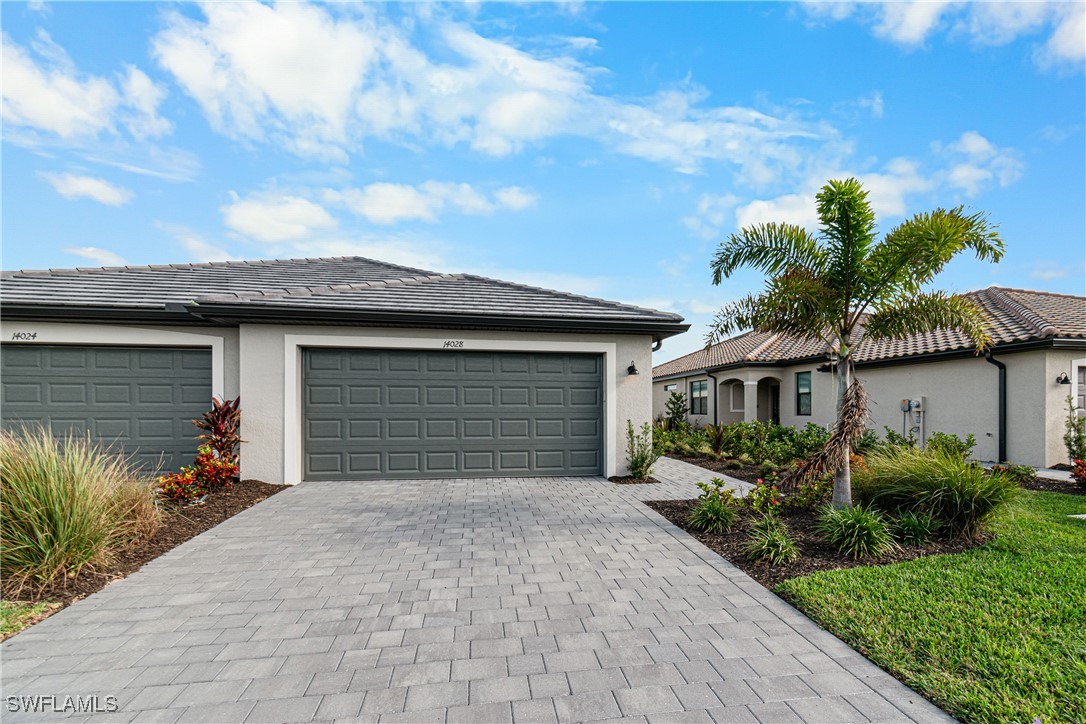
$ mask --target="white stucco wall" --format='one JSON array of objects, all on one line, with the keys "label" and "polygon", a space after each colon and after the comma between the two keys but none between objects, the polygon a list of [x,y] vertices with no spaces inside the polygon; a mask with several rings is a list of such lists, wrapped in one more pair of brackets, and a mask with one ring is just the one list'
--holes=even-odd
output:
[{"label": "white stucco wall", "polygon": [[[244,439],[242,450],[242,475],[271,482],[299,483],[301,476],[300,349],[306,346],[361,346],[439,349],[446,339],[464,340],[463,350],[558,351],[602,353],[607,361],[605,399],[605,475],[626,474],[626,421],[630,419],[637,428],[652,418],[651,337],[639,335],[561,334],[526,332],[326,327],[244,324],[240,330],[241,391],[244,408]],[[626,374],[632,361],[641,373],[634,376]],[[283,377],[291,367],[290,380]]]}]

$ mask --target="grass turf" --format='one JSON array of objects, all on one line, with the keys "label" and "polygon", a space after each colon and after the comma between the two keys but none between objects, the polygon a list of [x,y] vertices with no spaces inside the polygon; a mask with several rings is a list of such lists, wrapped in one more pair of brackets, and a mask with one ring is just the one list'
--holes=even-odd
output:
[{"label": "grass turf", "polygon": [[819,573],[783,582],[775,589],[816,621],[956,717],[968,722],[1013,721],[1086,722],[1086,520],[1067,518],[1068,514],[1086,514],[1086,502],[1080,497],[1055,493],[1025,491],[992,522],[995,541],[961,554],[929,557],[883,567],[865,567]]},{"label": "grass turf", "polygon": [[48,601],[33,603],[6,601],[0,601],[0,640],[6,639],[42,618],[61,604]]}]

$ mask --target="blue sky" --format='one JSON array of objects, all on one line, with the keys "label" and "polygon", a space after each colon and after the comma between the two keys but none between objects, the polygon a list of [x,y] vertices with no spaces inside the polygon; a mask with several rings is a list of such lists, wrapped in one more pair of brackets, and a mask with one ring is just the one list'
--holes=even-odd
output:
[{"label": "blue sky", "polygon": [[238,2],[207,5],[132,3],[3,3],[3,268],[10,269],[358,254],[441,271],[465,271],[677,311],[694,324],[690,333],[666,343],[657,361],[700,347],[705,325],[720,304],[761,286],[759,275],[744,273],[714,288],[707,266],[715,245],[740,225],[770,220],[812,224],[814,193],[827,178],[857,175],[869,186],[884,231],[914,212],[958,204],[989,212],[1009,246],[1001,265],[956,260],[941,279],[942,287],[961,292],[994,284],[1082,294],[1086,275],[1086,4],[1071,3],[616,3],[259,5]]}]

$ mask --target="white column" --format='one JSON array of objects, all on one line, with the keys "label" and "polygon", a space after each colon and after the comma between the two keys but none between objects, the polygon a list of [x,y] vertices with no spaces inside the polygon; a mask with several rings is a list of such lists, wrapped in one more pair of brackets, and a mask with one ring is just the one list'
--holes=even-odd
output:
[{"label": "white column", "polygon": [[757,407],[758,397],[758,381],[744,381],[744,421],[750,422],[758,419],[758,411]]}]

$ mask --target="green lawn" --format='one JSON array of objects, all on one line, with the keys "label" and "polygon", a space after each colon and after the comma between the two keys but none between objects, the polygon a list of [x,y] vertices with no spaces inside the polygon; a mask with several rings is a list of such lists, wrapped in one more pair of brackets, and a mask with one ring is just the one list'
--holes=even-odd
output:
[{"label": "green lawn", "polygon": [[998,537],[991,543],[959,555],[935,556],[883,567],[864,567],[820,573],[783,582],[776,589],[819,623],[958,718],[970,722],[1086,722],[1086,520],[1068,519],[1067,514],[1086,513],[1086,498],[1055,493],[1025,491],[992,525]]},{"label": "green lawn", "polygon": [[38,620],[41,616],[59,607],[60,604],[49,602],[29,603],[5,601],[0,601],[0,640],[5,639]]}]

